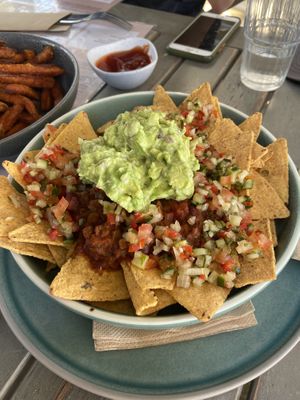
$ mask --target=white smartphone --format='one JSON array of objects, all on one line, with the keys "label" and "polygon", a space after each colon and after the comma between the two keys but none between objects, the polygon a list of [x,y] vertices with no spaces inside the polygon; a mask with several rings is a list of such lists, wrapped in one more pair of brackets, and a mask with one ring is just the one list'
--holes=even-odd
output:
[{"label": "white smartphone", "polygon": [[240,25],[240,20],[238,17],[224,16],[212,13],[201,13],[191,24],[168,45],[167,50],[170,53],[184,57],[194,59],[198,59],[204,61],[210,61],[224,46],[226,41],[230,36]]}]

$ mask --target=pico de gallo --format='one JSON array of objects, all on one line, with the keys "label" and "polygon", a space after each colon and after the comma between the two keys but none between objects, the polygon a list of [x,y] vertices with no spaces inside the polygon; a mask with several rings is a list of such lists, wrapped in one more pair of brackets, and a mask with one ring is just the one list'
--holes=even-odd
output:
[{"label": "pico de gallo", "polygon": [[251,216],[252,200],[247,194],[253,183],[248,171],[241,170],[230,156],[219,153],[207,142],[207,125],[216,118],[216,111],[212,105],[203,105],[198,101],[187,103],[186,107],[175,119],[182,133],[189,139],[190,147],[199,163],[199,168],[194,174],[194,191],[190,198],[180,201],[172,199],[157,199],[141,211],[129,212],[108,198],[104,191],[80,180],[78,173],[79,157],[57,146],[45,146],[32,161],[21,163],[21,172],[26,183],[25,192],[30,209],[32,220],[38,223],[44,220],[49,222],[49,235],[52,239],[63,237],[67,242],[76,241],[78,251],[84,252],[98,270],[120,268],[121,261],[130,260],[134,266],[143,269],[158,268],[163,279],[175,279],[178,287],[187,288],[193,286],[199,287],[206,281],[229,289],[233,287],[235,278],[240,271],[239,258],[244,257],[250,260],[258,258],[273,244],[262,232],[254,229]]}]

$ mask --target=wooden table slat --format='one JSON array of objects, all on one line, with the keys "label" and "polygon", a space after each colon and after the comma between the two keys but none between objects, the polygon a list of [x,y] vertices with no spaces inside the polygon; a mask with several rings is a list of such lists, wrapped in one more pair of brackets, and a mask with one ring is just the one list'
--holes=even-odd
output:
[{"label": "wooden table slat", "polygon": [[298,344],[288,355],[271,369],[264,374],[260,376],[260,381],[254,396],[247,400],[265,400],[269,399],[276,400],[295,400],[300,399],[300,389],[299,368],[298,368],[300,356],[300,344]]},{"label": "wooden table slat", "polygon": [[287,80],[286,80],[283,86],[275,92],[264,114],[263,122],[266,128],[270,130],[276,137],[285,137],[288,139],[289,153],[299,169],[300,165],[300,132],[299,128],[300,124],[300,117],[299,113],[300,109],[300,84]]},{"label": "wooden table slat", "polygon": [[0,337],[1,351],[0,374],[0,389],[3,387],[9,378],[13,373],[27,353],[27,352],[24,348],[15,337],[11,330],[10,330],[0,312]]},{"label": "wooden table slat", "polygon": [[36,361],[32,367],[28,372],[25,379],[23,380],[10,398],[12,400],[38,400],[55,399],[64,384],[64,380],[59,377],[41,364]]},{"label": "wooden table slat", "polygon": [[264,105],[267,94],[266,92],[260,92],[254,91],[245,87],[241,82],[240,77],[240,73],[241,57],[240,55],[233,65],[226,77],[226,79],[222,80],[216,89],[214,93],[219,99],[222,102],[236,108],[241,111],[247,114],[251,114],[255,112],[260,110]]},{"label": "wooden table slat", "polygon": [[191,60],[185,60],[167,82],[164,87],[169,90],[190,92],[204,82],[210,82],[213,89],[230,68],[239,54],[238,50],[229,48],[225,48],[216,58],[212,63],[203,63]]}]

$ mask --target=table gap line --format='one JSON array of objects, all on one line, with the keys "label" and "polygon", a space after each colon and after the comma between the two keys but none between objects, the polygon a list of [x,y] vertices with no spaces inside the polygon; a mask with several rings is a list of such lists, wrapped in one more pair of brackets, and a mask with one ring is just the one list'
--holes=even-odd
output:
[{"label": "table gap line", "polygon": [[258,395],[259,387],[260,389],[261,376],[258,377],[251,381],[249,391],[247,396],[247,400],[256,400]]},{"label": "table gap line", "polygon": [[58,392],[53,400],[63,400],[67,398],[71,392],[75,387],[75,386],[70,383],[66,381],[65,380],[59,389]]},{"label": "table gap line", "polygon": [[20,383],[25,377],[36,361],[33,356],[29,353],[27,353],[20,362],[5,384],[2,388],[0,392],[0,400],[7,400],[11,398],[12,394],[16,391],[18,386]]},{"label": "table gap line", "polygon": [[153,90],[157,85],[161,85],[164,86],[164,85],[176,70],[183,64],[184,60],[179,58],[177,62],[168,69],[165,73],[156,83],[152,88]]},{"label": "table gap line", "polygon": [[[219,77],[216,81],[214,85],[212,87],[212,91],[215,91],[219,85],[224,79],[226,76],[238,59],[240,57],[241,53],[242,52],[238,51],[237,52],[235,56],[232,60],[232,61],[228,66]],[[237,50],[239,49],[234,49]]]}]

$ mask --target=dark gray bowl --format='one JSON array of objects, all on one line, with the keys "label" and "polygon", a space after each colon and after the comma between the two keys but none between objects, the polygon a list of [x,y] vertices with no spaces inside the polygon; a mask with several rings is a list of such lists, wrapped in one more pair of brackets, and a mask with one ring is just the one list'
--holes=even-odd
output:
[{"label": "dark gray bowl", "polygon": [[13,32],[0,32],[0,41],[5,41],[8,46],[21,50],[26,48],[35,50],[37,52],[41,51],[44,45],[50,45],[54,47],[55,58],[52,62],[64,68],[65,72],[59,79],[65,94],[62,100],[46,114],[29,126],[14,134],[6,138],[0,140],[0,158],[7,157],[13,155],[17,155],[34,136],[44,128],[45,124],[54,120],[69,111],[74,103],[77,92],[79,80],[79,69],[77,61],[71,52],[59,44],[53,41],[36,35]]}]

